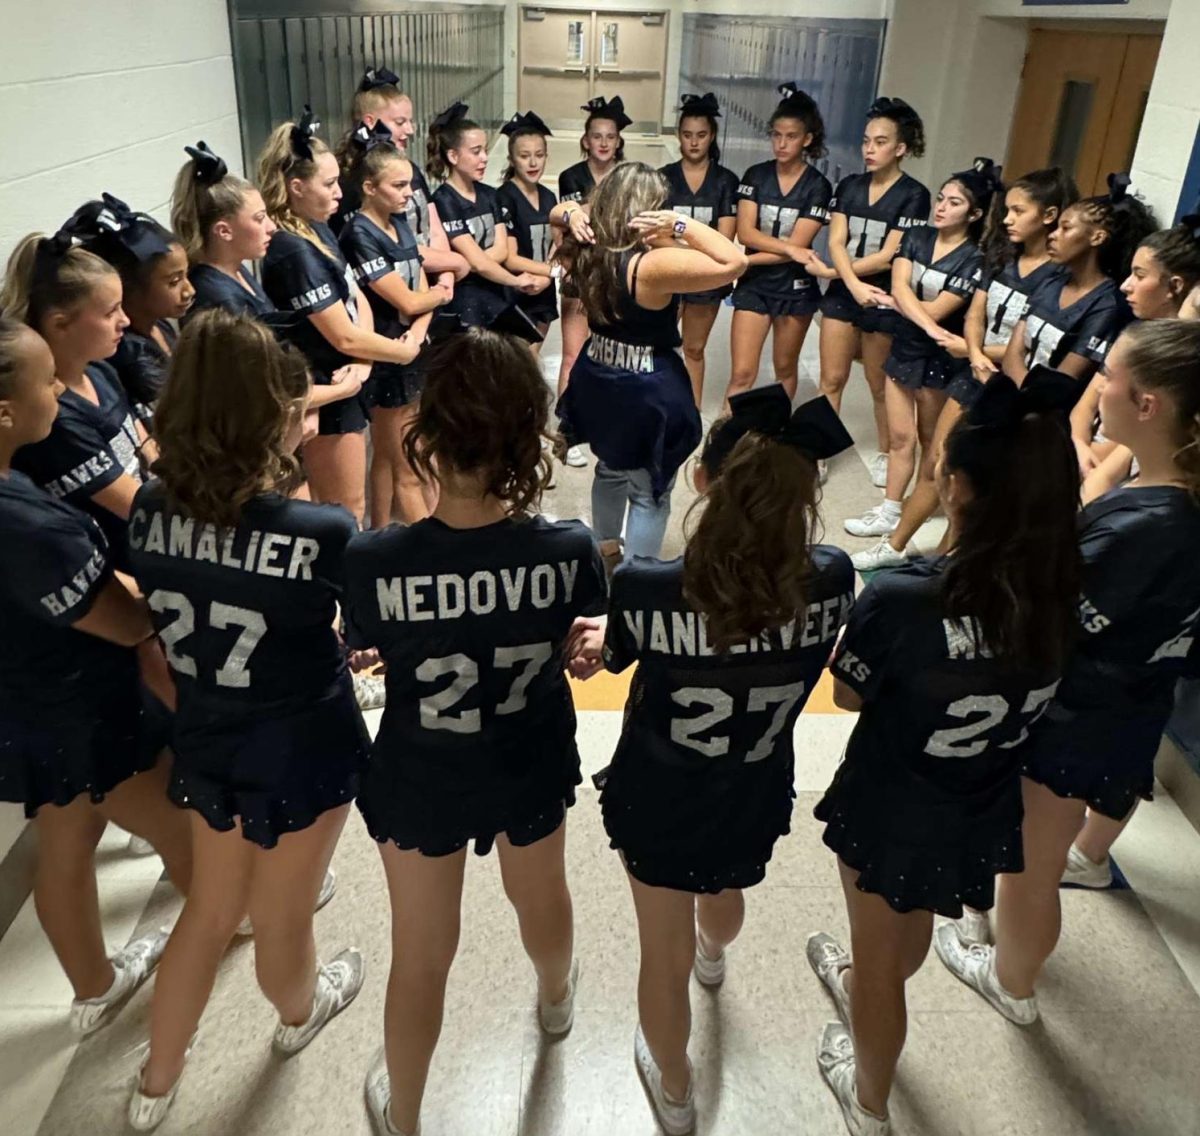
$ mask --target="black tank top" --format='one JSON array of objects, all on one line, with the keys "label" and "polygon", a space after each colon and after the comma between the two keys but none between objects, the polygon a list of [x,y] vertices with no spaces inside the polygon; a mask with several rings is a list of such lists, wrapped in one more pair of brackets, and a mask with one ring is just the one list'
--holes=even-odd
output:
[{"label": "black tank top", "polygon": [[[621,254],[618,282],[619,297],[616,306],[617,321],[610,324],[589,319],[589,329],[593,335],[602,336],[621,343],[651,347],[656,352],[665,352],[679,348],[681,341],[678,325],[678,296],[673,296],[670,303],[661,310],[647,309],[638,304],[635,298],[638,272],[643,252],[628,251]],[[632,293],[628,283],[630,259],[633,259],[632,278]]]}]

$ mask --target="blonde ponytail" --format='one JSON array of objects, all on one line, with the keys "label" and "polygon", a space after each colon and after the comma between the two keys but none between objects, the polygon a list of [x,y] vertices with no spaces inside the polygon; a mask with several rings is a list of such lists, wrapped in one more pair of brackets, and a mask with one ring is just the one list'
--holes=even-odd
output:
[{"label": "blonde ponytail", "polygon": [[302,158],[293,151],[292,132],[297,124],[289,121],[277,126],[269,136],[258,158],[258,183],[267,212],[278,227],[306,240],[328,258],[334,257],[333,250],[326,247],[309,223],[293,212],[287,185],[289,179],[309,180],[317,174],[316,158],[331,151],[323,141],[315,137],[308,139],[313,159]]},{"label": "blonde ponytail", "polygon": [[202,258],[209,233],[218,221],[229,219],[238,213],[245,203],[246,195],[253,187],[250,182],[229,173],[213,184],[205,184],[196,177],[196,161],[190,159],[181,168],[176,178],[171,200],[171,220],[172,230],[186,251],[190,263],[195,264]]},{"label": "blonde ponytail", "polygon": [[[115,269],[103,259],[77,246],[57,251],[45,247],[53,240],[40,233],[31,233],[20,241],[9,258],[0,295],[0,313],[11,319],[22,321],[35,330],[40,330],[42,322],[51,310],[70,311],[86,300],[99,280],[116,274]],[[45,271],[38,272],[38,253],[54,258]]]}]

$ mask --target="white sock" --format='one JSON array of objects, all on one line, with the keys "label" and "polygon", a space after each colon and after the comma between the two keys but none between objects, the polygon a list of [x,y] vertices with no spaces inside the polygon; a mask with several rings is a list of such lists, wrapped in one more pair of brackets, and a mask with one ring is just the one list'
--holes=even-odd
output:
[{"label": "white sock", "polygon": [[899,519],[902,512],[902,502],[886,499],[882,503],[881,510],[883,516],[889,519]]}]

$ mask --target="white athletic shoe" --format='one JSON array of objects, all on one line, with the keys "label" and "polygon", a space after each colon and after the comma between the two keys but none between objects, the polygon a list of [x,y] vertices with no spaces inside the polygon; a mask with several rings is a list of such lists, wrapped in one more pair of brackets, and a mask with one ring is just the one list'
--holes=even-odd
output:
[{"label": "white athletic shoe", "polygon": [[725,978],[726,972],[726,954],[723,950],[717,957],[713,958],[704,953],[700,946],[698,935],[694,961],[693,972],[698,982],[705,988],[714,989],[721,986]]},{"label": "white athletic shoe", "polygon": [[888,1136],[890,1129],[889,1120],[870,1113],[858,1102],[855,1079],[856,1065],[853,1043],[849,1030],[840,1022],[830,1022],[824,1026],[819,1037],[817,1062],[822,1077],[836,1097],[850,1136]]},{"label": "white athletic shoe", "polygon": [[882,504],[866,510],[860,518],[847,518],[844,522],[844,528],[849,534],[857,537],[888,536],[898,527],[899,516],[886,513]]},{"label": "white athletic shoe", "polygon": [[886,488],[889,457],[887,453],[878,452],[868,465],[869,475],[872,483],[875,487]]},{"label": "white athletic shoe", "polygon": [[964,907],[963,915],[958,919],[950,921],[960,942],[965,948],[974,945],[988,946],[992,941],[989,921],[986,913]]},{"label": "white athletic shoe", "polygon": [[286,1025],[280,1021],[275,1031],[273,1043],[277,1051],[289,1055],[297,1053],[309,1044],[326,1024],[352,1002],[361,988],[365,975],[365,964],[361,954],[355,947],[341,951],[330,963],[319,966],[314,994],[313,1007],[308,1019],[299,1025]]},{"label": "white athletic shoe", "polygon": [[109,991],[97,997],[88,999],[77,999],[72,1002],[70,1017],[72,1028],[81,1035],[89,1035],[108,1023],[129,998],[149,977],[157,966],[169,937],[169,931],[164,928],[132,940],[110,958],[114,971],[114,979]]},{"label": "white athletic shoe", "polygon": [[[388,1110],[390,1103],[390,1081],[387,1069],[385,1052],[381,1047],[373,1059],[364,1086],[364,1094],[374,1136],[407,1136],[392,1125],[388,1117]],[[411,1136],[420,1136],[420,1124]]]},{"label": "white athletic shoe", "polygon": [[1066,867],[1060,882],[1089,888],[1104,889],[1111,887],[1113,880],[1111,860],[1107,858],[1103,863],[1095,863],[1073,844],[1069,849]]},{"label": "white athletic shoe", "polygon": [[568,448],[563,460],[566,465],[575,468],[585,468],[588,464],[588,460],[581,446],[575,445]]},{"label": "white athletic shoe", "polygon": [[817,459],[818,484],[823,485],[827,482],[829,474],[828,463],[827,459]]},{"label": "white athletic shoe", "polygon": [[806,955],[811,968],[833,998],[842,1022],[848,1025],[850,1021],[850,1011],[849,996],[843,984],[843,974],[851,965],[850,955],[833,937],[824,932],[816,932],[809,935],[806,941]]},{"label": "white athletic shoe", "polygon": [[939,959],[961,981],[975,990],[1004,1017],[1018,1025],[1031,1025],[1038,1017],[1036,994],[1026,998],[1016,998],[1003,989],[995,973],[995,947],[976,944],[964,946],[953,923],[944,923],[934,930],[934,946]]},{"label": "white athletic shoe", "polygon": [[899,552],[892,548],[886,535],[878,543],[851,555],[852,566],[858,571],[872,571],[904,565],[908,558],[906,552]]},{"label": "white athletic shoe", "polygon": [[[182,1073],[166,1094],[159,1096],[148,1096],[141,1090],[142,1078],[150,1053],[150,1043],[146,1041],[137,1047],[133,1053],[140,1059],[127,1112],[130,1127],[137,1131],[152,1131],[160,1125],[170,1110],[182,1079]],[[193,1035],[184,1054],[185,1065],[190,1056],[197,1036]]]},{"label": "white athletic shoe", "polygon": [[386,683],[383,676],[363,672],[352,675],[353,688],[358,706],[363,711],[381,708],[386,704]]},{"label": "white athletic shoe", "polygon": [[573,1024],[574,1004],[580,970],[579,960],[575,959],[572,964],[568,982],[568,989],[565,998],[557,1003],[539,1002],[538,1009],[539,1022],[542,1030],[551,1036],[557,1037],[562,1036],[569,1032]]},{"label": "white athletic shoe", "polygon": [[[326,871],[318,897],[314,907],[314,913],[319,911],[330,902],[336,893],[337,885],[337,879],[335,871],[330,867]],[[254,933],[253,924],[247,915],[239,925],[235,933],[236,937],[251,937]]]},{"label": "white athletic shoe", "polygon": [[127,850],[130,855],[137,856],[146,856],[155,853],[155,848],[148,840],[131,834],[129,838]]},{"label": "white athletic shoe", "polygon": [[[656,1064],[647,1044],[639,1022],[635,1035],[635,1060],[639,1074],[652,1103],[657,1120],[667,1136],[683,1136],[694,1131],[696,1120],[692,1078],[689,1082],[687,1098],[681,1102],[674,1101],[666,1095],[662,1082],[661,1072]],[[689,1060],[689,1074],[693,1073]]]}]

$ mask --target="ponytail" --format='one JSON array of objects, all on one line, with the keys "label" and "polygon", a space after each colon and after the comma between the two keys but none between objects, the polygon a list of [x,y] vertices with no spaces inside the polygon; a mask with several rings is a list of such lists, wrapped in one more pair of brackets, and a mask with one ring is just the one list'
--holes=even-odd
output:
[{"label": "ponytail", "polygon": [[1144,239],[1139,246],[1151,252],[1167,276],[1179,277],[1182,282],[1177,294],[1171,296],[1182,305],[1191,291],[1200,283],[1200,218],[1188,217],[1174,227],[1155,232]]},{"label": "ponytail", "polygon": [[[1047,228],[1049,233],[1055,230],[1064,211],[1078,200],[1079,193],[1074,181],[1060,166],[1030,172],[1010,183],[1004,191],[1017,190],[1024,192],[1044,214],[1054,210]],[[1019,256],[1020,248],[1009,241],[1003,226],[1003,212],[998,212],[998,219],[984,243],[985,271],[994,276]]]},{"label": "ponytail", "polygon": [[12,252],[0,292],[0,313],[12,320],[22,321],[35,330],[40,330],[45,317],[53,310],[71,311],[86,301],[99,281],[115,274],[114,268],[103,259],[71,242],[71,238],[61,234],[52,238],[35,232],[25,237]]},{"label": "ponytail", "polygon": [[307,145],[312,157],[299,155],[294,148],[293,133],[301,127],[289,120],[277,126],[269,136],[259,156],[257,180],[267,212],[277,226],[309,242],[327,258],[333,258],[333,251],[325,246],[309,223],[293,213],[287,182],[292,178],[308,180],[317,174],[317,159],[322,155],[330,152],[328,146],[319,138],[312,136],[307,139]]},{"label": "ponytail", "polygon": [[1126,175],[1109,174],[1110,194],[1081,199],[1076,206],[1090,223],[1104,230],[1108,236],[1098,251],[1098,264],[1102,272],[1118,284],[1129,275],[1134,251],[1158,226],[1154,213],[1142,199],[1131,193]]},{"label": "ponytail", "polygon": [[197,162],[191,159],[180,168],[175,181],[170,204],[171,225],[175,235],[186,251],[189,263],[194,265],[203,257],[207,238],[216,222],[230,219],[238,213],[245,204],[247,193],[254,188],[249,181],[228,173],[213,183],[206,183],[197,176]]},{"label": "ponytail", "polygon": [[17,371],[19,345],[23,337],[33,333],[27,325],[14,318],[0,314],[0,399],[9,399],[13,393],[13,381]]},{"label": "ponytail", "polygon": [[439,122],[436,118],[431,125],[427,140],[427,153],[426,172],[436,181],[444,181],[449,177],[451,170],[448,155],[450,151],[460,147],[464,135],[470,131],[483,129],[476,123],[467,117],[457,117],[448,122]]}]

